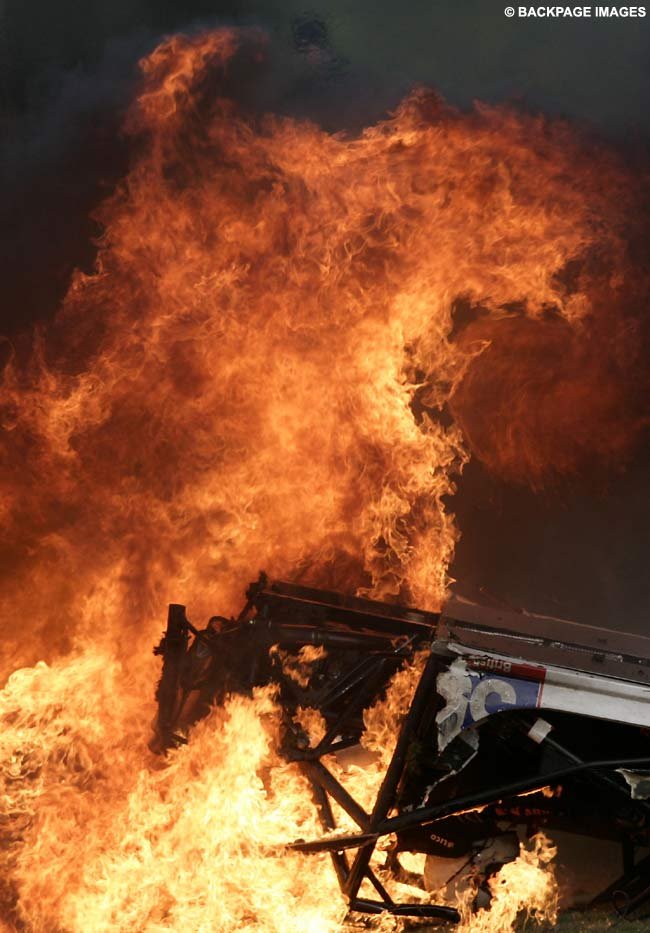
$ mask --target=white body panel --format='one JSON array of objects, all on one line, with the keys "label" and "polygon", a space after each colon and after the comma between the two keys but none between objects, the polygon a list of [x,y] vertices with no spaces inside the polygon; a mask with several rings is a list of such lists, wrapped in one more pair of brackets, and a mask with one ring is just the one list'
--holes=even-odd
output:
[{"label": "white body panel", "polygon": [[[644,727],[650,727],[650,685],[548,665],[531,665],[519,659],[492,652],[477,653],[474,649],[453,643],[448,646],[458,657],[446,674],[446,680],[456,680],[454,702],[456,717],[464,727],[480,721],[490,714],[516,708],[533,708],[553,710]],[[447,685],[443,693],[448,695],[448,713],[451,683]]]}]

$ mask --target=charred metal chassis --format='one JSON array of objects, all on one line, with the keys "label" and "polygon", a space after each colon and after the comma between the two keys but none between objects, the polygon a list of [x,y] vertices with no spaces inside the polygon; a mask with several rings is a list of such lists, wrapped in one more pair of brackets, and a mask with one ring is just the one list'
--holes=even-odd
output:
[{"label": "charred metal chassis", "polygon": [[[245,658],[230,688],[246,690],[259,683],[277,682],[284,716],[284,756],[298,765],[309,782],[326,836],[319,839],[294,841],[288,847],[306,853],[329,852],[339,884],[351,910],[374,914],[385,912],[395,915],[459,921],[458,911],[447,906],[395,903],[370,864],[380,837],[431,824],[438,820],[559,782],[583,772],[625,794],[625,788],[605,772],[620,768],[649,768],[650,758],[644,757],[583,761],[567,749],[557,746],[568,766],[505,784],[498,784],[436,804],[390,815],[396,808],[411,748],[430,731],[443,702],[436,689],[438,675],[448,668],[450,661],[447,617],[308,589],[284,583],[271,584],[263,577],[247,591],[247,603],[237,619],[225,620],[216,650],[213,633],[198,631],[186,620],[184,606],[170,606],[167,633],[156,650],[163,658],[163,673],[158,690],[159,711],[158,728],[167,745],[174,744],[175,700],[179,684],[188,679],[186,663],[190,634],[194,635],[194,646],[204,643],[207,653],[227,652],[230,638],[233,655]],[[367,813],[326,766],[322,758],[359,741],[351,724],[374,701],[395,671],[416,651],[424,649],[429,652],[371,813]],[[292,651],[308,644],[360,655],[333,683],[324,683],[305,701],[305,695],[277,663],[264,670],[264,660],[273,646]],[[324,737],[312,747],[292,718],[298,705],[310,705],[323,712],[327,725]],[[359,832],[334,835],[337,828],[332,804],[334,800],[358,826]],[[371,884],[379,898],[362,897],[359,892],[365,880]],[[650,810],[647,802],[638,800],[639,810]]]},{"label": "charred metal chassis", "polygon": [[[291,849],[307,853],[330,852],[341,888],[352,910],[445,919],[454,922],[459,920],[458,912],[451,908],[433,905],[396,905],[370,867],[370,861],[378,840],[383,836],[415,827],[422,827],[444,818],[506,798],[533,791],[583,772],[591,772],[599,781],[610,781],[604,771],[621,768],[650,767],[650,758],[607,759],[589,762],[574,760],[570,766],[524,780],[493,786],[476,794],[453,798],[437,806],[420,808],[394,817],[387,816],[396,801],[398,788],[404,772],[408,748],[430,721],[431,710],[427,708],[427,699],[435,689],[436,676],[444,666],[444,658],[436,650],[439,645],[443,652],[446,644],[434,643],[431,652],[417,686],[411,707],[402,725],[392,757],[371,814],[365,812],[321,762],[301,761],[302,767],[313,786],[324,827],[328,832],[335,828],[329,797],[335,800],[359,826],[360,832],[307,841],[299,840],[290,845]],[[358,891],[365,877],[370,881],[380,896],[380,902],[359,898]],[[649,891],[644,889],[643,894],[635,896],[635,906],[645,900]],[[346,850],[357,849],[351,862],[347,859]],[[310,757],[316,750],[309,749],[304,753]],[[643,809],[649,806],[644,802],[639,802]],[[568,758],[572,753],[561,749]],[[624,793],[624,788],[616,783],[617,788]],[[328,754],[329,748],[319,754]]]},{"label": "charred metal chassis", "polygon": [[[392,756],[371,812],[367,814],[320,761],[321,757],[331,752],[332,746],[305,750],[305,759],[297,753],[291,757],[298,761],[311,783],[325,830],[336,829],[329,797],[333,798],[359,826],[362,833],[309,842],[296,842],[290,848],[305,852],[326,851],[330,853],[342,892],[347,899],[351,910],[370,913],[386,912],[398,916],[419,917],[459,922],[458,910],[441,905],[396,904],[370,866],[371,858],[389,814],[396,802],[398,791],[404,772],[409,749],[424,725],[429,725],[436,709],[431,707],[430,698],[435,692],[436,679],[442,663],[433,646],[415,691],[409,711],[402,724]],[[366,878],[378,893],[380,901],[359,897],[359,889]],[[351,862],[348,858],[345,849],[358,849]],[[329,732],[337,732],[334,726]]]}]

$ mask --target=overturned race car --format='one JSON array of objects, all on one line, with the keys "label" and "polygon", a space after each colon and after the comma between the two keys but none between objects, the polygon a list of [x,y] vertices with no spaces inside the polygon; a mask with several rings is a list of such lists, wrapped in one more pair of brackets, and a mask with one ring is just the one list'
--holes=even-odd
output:
[{"label": "overturned race car", "polygon": [[[157,692],[158,711],[152,748],[159,752],[186,741],[192,725],[227,695],[274,682],[283,716],[283,755],[300,767],[310,782],[324,832],[322,838],[286,841],[302,852],[330,852],[337,878],[351,910],[454,921],[460,919],[451,894],[472,880],[477,906],[490,900],[489,879],[519,852],[520,841],[543,829],[568,850],[589,838],[591,890],[573,884],[573,904],[610,903],[625,916],[639,916],[650,894],[650,639],[453,598],[437,614],[261,578],[247,590],[245,607],[236,619],[214,616],[203,631],[191,624],[182,605],[170,605],[165,635],[154,652],[162,657],[163,669]],[[417,662],[418,679],[371,808],[360,804],[331,763],[358,750],[364,735],[364,713],[381,698],[397,671]],[[422,885],[443,894],[440,904],[398,902],[378,876],[372,854],[383,845],[386,872],[413,880],[400,863],[401,852],[426,855]],[[311,741],[296,713],[316,709],[324,728],[317,741]],[[338,829],[335,813],[346,812],[356,830]],[[607,872],[594,871],[594,853],[602,853]],[[365,881],[376,893],[372,898],[359,893]],[[602,877],[602,890],[593,890],[593,879]]]}]

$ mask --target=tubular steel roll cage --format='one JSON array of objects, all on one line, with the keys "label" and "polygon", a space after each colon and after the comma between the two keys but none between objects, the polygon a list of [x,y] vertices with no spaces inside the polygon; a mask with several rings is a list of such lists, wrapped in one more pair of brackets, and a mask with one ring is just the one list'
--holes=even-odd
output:
[{"label": "tubular steel roll cage", "polygon": [[[539,789],[584,772],[629,797],[625,787],[605,772],[622,768],[650,768],[650,757],[623,758],[585,761],[555,742],[555,747],[568,761],[567,767],[489,788],[391,816],[405,772],[410,748],[430,730],[443,703],[436,689],[437,676],[449,668],[447,619],[436,613],[425,613],[280,583],[269,584],[264,574],[247,592],[248,602],[235,623],[240,626],[253,622],[253,644],[294,648],[308,644],[330,648],[373,652],[361,660],[334,686],[321,691],[319,702],[324,707],[344,701],[345,705],[317,744],[311,747],[297,731],[291,713],[301,702],[294,683],[274,664],[272,679],[279,684],[284,716],[283,756],[297,764],[310,783],[325,836],[318,839],[293,841],[287,848],[306,853],[329,853],[342,891],[351,910],[371,914],[388,913],[393,915],[459,922],[458,910],[442,905],[395,902],[370,865],[379,837],[427,825],[468,810]],[[429,646],[429,651],[371,813],[367,813],[322,761],[323,757],[357,743],[356,739],[344,737],[347,723],[367,707],[381,686],[415,649]],[[156,652],[165,659],[159,695],[166,677],[177,677],[179,657],[186,651],[190,631],[196,639],[210,638],[187,621],[183,606],[170,607],[167,632]],[[636,889],[625,905],[626,913],[650,898],[650,856],[636,865],[627,858],[623,877],[595,900],[599,900],[636,881]],[[362,626],[371,617],[374,633],[325,630],[308,623],[312,607],[325,610],[327,618]],[[274,622],[272,610],[289,601],[307,611],[308,624],[296,625],[289,616]],[[359,832],[338,834],[332,801],[342,808],[359,827]],[[159,725],[173,736],[169,712],[165,713],[159,696]],[[358,894],[365,879],[374,887],[379,899],[369,899]],[[632,803],[650,815],[650,804],[642,799]],[[406,627],[400,640],[395,637],[395,625]],[[375,634],[385,621],[388,634]]]},{"label": "tubular steel roll cage", "polygon": [[[404,772],[409,747],[431,720],[430,696],[435,690],[436,678],[445,665],[434,644],[417,686],[410,709],[404,720],[389,764],[371,814],[365,812],[320,760],[321,756],[336,750],[335,745],[322,742],[313,749],[306,749],[302,760],[297,751],[293,756],[311,782],[324,829],[330,832],[336,828],[329,798],[334,799],[359,826],[361,832],[292,843],[291,849],[309,853],[329,852],[342,890],[352,910],[369,913],[387,912],[394,915],[460,921],[458,911],[444,905],[396,904],[369,865],[379,837],[406,829],[425,826],[438,820],[504,798],[536,790],[584,771],[594,772],[600,780],[607,780],[606,776],[598,773],[606,770],[650,766],[650,757],[585,762],[578,760],[566,768],[534,776],[528,779],[491,787],[479,793],[455,798],[435,806],[422,808],[393,817],[387,816],[395,802],[398,788]],[[358,892],[366,877],[380,895],[380,901],[359,898]],[[346,850],[357,849],[351,864],[346,855]],[[644,809],[650,809],[644,801],[638,801]],[[616,782],[616,788],[625,793],[625,789]],[[637,905],[629,903],[628,910]]]}]

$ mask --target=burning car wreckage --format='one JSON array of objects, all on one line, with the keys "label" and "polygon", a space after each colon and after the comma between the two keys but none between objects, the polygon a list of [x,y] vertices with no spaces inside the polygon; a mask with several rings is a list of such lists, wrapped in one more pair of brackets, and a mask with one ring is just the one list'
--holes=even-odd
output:
[{"label": "burning car wreckage", "polygon": [[[510,610],[493,609],[452,597],[439,614],[268,580],[263,576],[247,590],[247,602],[236,620],[215,616],[203,631],[189,623],[182,605],[169,606],[167,629],[155,653],[162,657],[163,669],[157,692],[158,712],[153,746],[158,752],[185,741],[188,728],[230,692],[249,693],[254,686],[276,683],[283,716],[283,755],[301,768],[311,785],[324,832],[322,838],[286,842],[304,853],[328,852],[350,910],[456,921],[460,917],[453,905],[395,902],[370,862],[379,840],[390,835],[385,867],[399,874],[399,852],[424,853],[437,890],[471,871],[480,899],[489,897],[487,879],[519,853],[519,839],[545,828],[621,845],[620,876],[594,898],[630,916],[650,899],[650,793],[650,639]],[[393,675],[422,651],[426,659],[371,811],[366,811],[327,766],[328,758],[358,746],[364,730],[363,712],[383,695]],[[326,726],[324,736],[313,746],[294,718],[299,707],[318,710]],[[306,645],[320,647],[306,677],[295,678],[280,659],[299,655]],[[337,831],[334,802],[359,826],[356,832]],[[377,895],[360,896],[361,883],[369,881]]]}]

